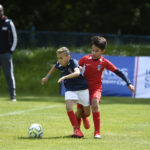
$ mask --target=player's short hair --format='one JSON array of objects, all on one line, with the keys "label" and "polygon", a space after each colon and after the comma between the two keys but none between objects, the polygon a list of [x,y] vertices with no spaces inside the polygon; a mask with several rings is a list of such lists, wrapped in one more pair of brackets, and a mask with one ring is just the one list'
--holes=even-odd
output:
[{"label": "player's short hair", "polygon": [[104,50],[105,49],[107,45],[107,41],[104,37],[98,36],[93,36],[91,39],[92,44],[93,44],[102,50]]},{"label": "player's short hair", "polygon": [[63,47],[59,48],[56,52],[57,54],[61,54],[62,53],[66,54],[66,56],[70,55],[70,52],[68,48],[66,47]]}]

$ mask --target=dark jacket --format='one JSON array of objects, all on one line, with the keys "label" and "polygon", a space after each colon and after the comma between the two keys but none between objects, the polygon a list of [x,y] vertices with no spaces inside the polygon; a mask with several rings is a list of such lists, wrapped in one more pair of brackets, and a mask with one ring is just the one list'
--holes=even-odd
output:
[{"label": "dark jacket", "polygon": [[10,19],[7,19],[7,17],[3,16],[0,19],[0,54],[9,52],[13,52],[15,50],[17,43],[17,36],[15,27],[13,23]]}]

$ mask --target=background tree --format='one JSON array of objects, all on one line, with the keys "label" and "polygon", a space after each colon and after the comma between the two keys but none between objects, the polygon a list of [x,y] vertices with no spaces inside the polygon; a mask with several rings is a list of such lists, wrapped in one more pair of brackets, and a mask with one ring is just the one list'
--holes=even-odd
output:
[{"label": "background tree", "polygon": [[4,5],[5,13],[8,17],[13,19],[16,25],[17,29],[31,29],[32,25],[38,30],[64,31],[81,32],[93,32],[112,33],[116,33],[119,28],[125,34],[141,34],[145,35],[150,34],[149,26],[150,26],[149,18],[150,16],[150,1],[146,0],[138,0],[134,1],[128,0],[105,0],[107,1],[99,0],[48,0],[38,1],[32,0],[28,1],[18,0],[1,0],[0,4]]}]

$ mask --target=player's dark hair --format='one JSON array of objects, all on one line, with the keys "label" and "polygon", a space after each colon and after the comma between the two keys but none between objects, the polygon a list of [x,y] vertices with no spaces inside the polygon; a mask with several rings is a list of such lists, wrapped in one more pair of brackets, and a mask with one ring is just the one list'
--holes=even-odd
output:
[{"label": "player's dark hair", "polygon": [[93,44],[102,50],[106,49],[107,44],[107,40],[103,37],[99,36],[93,36],[91,39],[92,44]]}]

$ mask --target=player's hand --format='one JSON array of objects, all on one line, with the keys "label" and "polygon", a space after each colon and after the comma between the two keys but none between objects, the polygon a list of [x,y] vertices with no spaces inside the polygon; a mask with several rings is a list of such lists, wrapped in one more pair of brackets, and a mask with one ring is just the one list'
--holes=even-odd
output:
[{"label": "player's hand", "polygon": [[47,83],[48,79],[49,78],[45,77],[43,79],[42,77],[41,84],[44,85],[45,83],[46,81]]},{"label": "player's hand", "polygon": [[58,83],[62,83],[63,81],[64,79],[65,81],[65,77],[64,76],[62,77],[58,80]]},{"label": "player's hand", "polygon": [[135,93],[135,89],[133,85],[131,84],[127,87],[134,93]]}]

